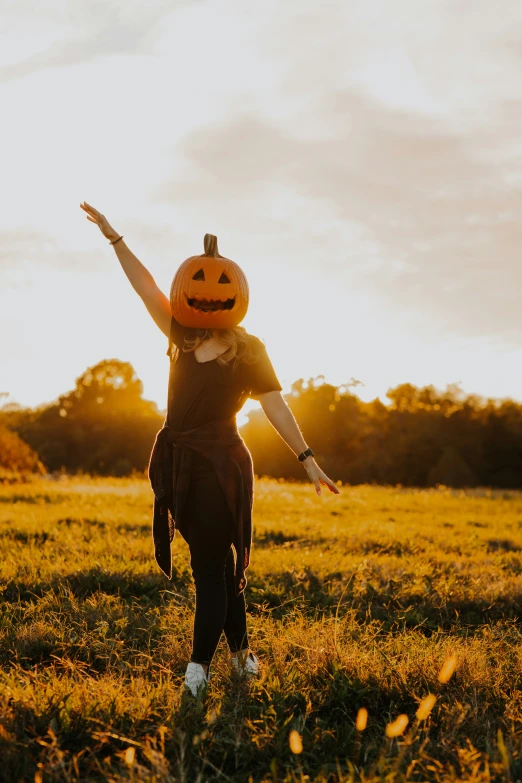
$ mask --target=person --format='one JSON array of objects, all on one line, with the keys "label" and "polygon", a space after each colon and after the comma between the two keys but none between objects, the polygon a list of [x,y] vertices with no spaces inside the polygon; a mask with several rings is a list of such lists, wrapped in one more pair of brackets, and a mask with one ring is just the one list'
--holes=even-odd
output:
[{"label": "person", "polygon": [[[248,286],[241,267],[218,253],[216,236],[205,235],[205,253],[188,259],[179,266],[172,283],[170,301],[157,286],[151,274],[132,252],[103,215],[86,201],[79,205],[112,245],[123,269],[157,326],[168,338],[170,364],[167,415],[164,426],[157,435],[149,463],[149,475],[154,493],[153,535],[156,561],[167,577],[171,578],[170,544],[177,528],[189,547],[191,568],[196,590],[192,653],[185,674],[184,687],[196,697],[205,692],[215,651],[224,631],[236,672],[246,676],[259,674],[260,660],[249,646],[244,589],[252,539],[253,468],[251,454],[238,432],[235,417],[247,398],[258,399],[269,421],[300,461],[320,496],[322,484],[335,494],[340,494],[337,486],[319,467],[281,393],[282,389],[263,342],[238,324],[248,307]],[[205,272],[210,279],[215,269],[228,296],[202,296]]]}]

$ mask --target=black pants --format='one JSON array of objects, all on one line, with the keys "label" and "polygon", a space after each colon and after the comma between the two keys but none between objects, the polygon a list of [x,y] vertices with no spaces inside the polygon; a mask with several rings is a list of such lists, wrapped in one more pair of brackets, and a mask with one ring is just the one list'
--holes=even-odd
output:
[{"label": "black pants", "polygon": [[193,452],[191,477],[184,524],[180,532],[189,546],[191,566],[196,588],[196,606],[194,620],[194,631],[191,661],[210,666],[223,630],[231,651],[236,652],[249,646],[246,625],[246,609],[244,593],[237,597],[235,593],[234,574],[234,552],[232,548],[232,516],[215,471],[210,461],[197,452]]}]

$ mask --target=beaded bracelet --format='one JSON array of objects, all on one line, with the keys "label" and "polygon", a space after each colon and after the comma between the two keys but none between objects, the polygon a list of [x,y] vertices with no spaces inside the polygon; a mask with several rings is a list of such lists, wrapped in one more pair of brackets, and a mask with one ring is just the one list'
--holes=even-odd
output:
[{"label": "beaded bracelet", "polygon": [[117,240],[111,241],[110,242],[111,246],[112,245],[116,244],[119,240],[123,238],[123,235],[121,235],[121,236],[116,239]]}]

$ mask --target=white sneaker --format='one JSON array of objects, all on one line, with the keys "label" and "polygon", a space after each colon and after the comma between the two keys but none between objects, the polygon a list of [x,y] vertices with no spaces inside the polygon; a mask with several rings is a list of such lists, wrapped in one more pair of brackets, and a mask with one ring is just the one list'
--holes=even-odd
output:
[{"label": "white sneaker", "polygon": [[194,697],[201,697],[205,692],[208,681],[208,678],[202,665],[194,662],[188,662],[185,676],[184,687],[191,692]]},{"label": "white sneaker", "polygon": [[241,662],[239,655],[232,657],[232,664],[234,668],[238,673],[247,675],[248,676],[255,676],[259,674],[259,669],[260,667],[259,660],[253,652],[249,652],[249,654],[244,662]]}]

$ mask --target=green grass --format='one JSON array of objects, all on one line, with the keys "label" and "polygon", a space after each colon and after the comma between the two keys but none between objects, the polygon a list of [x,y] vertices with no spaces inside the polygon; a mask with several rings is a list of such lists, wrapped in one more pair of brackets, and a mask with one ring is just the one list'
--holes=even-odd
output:
[{"label": "green grass", "polygon": [[[217,651],[208,696],[200,707],[182,695],[183,674],[190,653],[194,597],[186,544],[178,533],[173,544],[174,581],[168,583],[154,563],[150,528],[152,497],[147,481],[66,479],[0,485],[0,780],[10,781],[256,781],[514,781],[522,779],[522,636],[519,622],[522,606],[522,493],[484,490],[457,491],[345,486],[340,496],[317,497],[312,486],[261,480],[256,483],[253,550],[247,592],[251,642],[264,667],[260,680],[245,686],[232,677],[224,637]],[[402,737],[386,738],[386,726],[404,713],[410,721]],[[415,718],[419,704],[430,692],[438,698],[428,719]],[[448,683],[437,680],[442,664],[453,655],[458,667]],[[368,709],[367,728],[357,732],[354,721],[360,708]],[[302,752],[294,755],[288,742],[291,730],[302,737]]]}]

